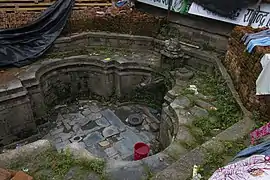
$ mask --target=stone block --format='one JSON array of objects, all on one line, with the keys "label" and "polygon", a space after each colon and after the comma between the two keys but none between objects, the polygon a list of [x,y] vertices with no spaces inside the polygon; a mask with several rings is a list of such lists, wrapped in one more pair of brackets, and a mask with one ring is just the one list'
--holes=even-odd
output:
[{"label": "stone block", "polygon": [[103,116],[102,118],[98,119],[95,121],[98,126],[102,127],[106,127],[110,126],[110,124],[107,119],[106,120]]},{"label": "stone block", "polygon": [[157,132],[159,129],[159,125],[156,123],[152,123],[151,122],[150,127],[153,132]]},{"label": "stone block", "polygon": [[112,148],[108,148],[104,150],[107,155],[109,158],[114,156],[118,154],[118,153],[115,149],[114,147],[110,147]]},{"label": "stone block", "polygon": [[88,146],[92,146],[92,145],[104,140],[104,137],[100,134],[102,133],[97,132],[93,132],[93,133],[87,135],[83,140],[87,147]]},{"label": "stone block", "polygon": [[186,108],[190,106],[191,104],[191,102],[187,97],[183,96],[182,97],[178,97],[171,103],[171,107],[174,108]]},{"label": "stone block", "polygon": [[121,131],[123,131],[127,128],[125,128],[125,125],[111,110],[107,109],[101,112],[101,113],[109,122],[111,124],[116,127]]},{"label": "stone block", "polygon": [[190,132],[190,131],[187,127],[183,126],[180,126],[178,130],[177,137],[176,135],[176,140],[178,140],[185,143],[189,144],[193,144],[197,141],[195,139]]},{"label": "stone block", "polygon": [[195,116],[196,117],[200,117],[198,118],[204,117],[208,117],[209,114],[208,111],[197,106],[195,106],[190,109],[191,114]]}]

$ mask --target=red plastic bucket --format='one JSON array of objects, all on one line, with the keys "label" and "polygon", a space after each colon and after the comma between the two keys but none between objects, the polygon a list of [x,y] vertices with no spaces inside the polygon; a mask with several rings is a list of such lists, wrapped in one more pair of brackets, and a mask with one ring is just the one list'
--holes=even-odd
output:
[{"label": "red plastic bucket", "polygon": [[135,144],[134,147],[134,160],[140,160],[148,156],[148,155],[150,151],[150,147],[146,144],[142,142],[139,142]]}]

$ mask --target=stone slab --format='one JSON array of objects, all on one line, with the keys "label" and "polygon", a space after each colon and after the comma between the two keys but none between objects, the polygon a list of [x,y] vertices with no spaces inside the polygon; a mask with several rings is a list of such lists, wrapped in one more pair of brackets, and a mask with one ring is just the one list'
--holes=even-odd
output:
[{"label": "stone slab", "polygon": [[102,117],[101,113],[97,112],[98,113],[92,113],[87,116],[88,119],[92,121],[99,119]]},{"label": "stone slab", "polygon": [[133,145],[129,140],[125,139],[122,140],[117,142],[116,142],[113,147],[119,152],[122,159],[124,159],[132,155],[133,153]]},{"label": "stone slab", "polygon": [[90,105],[89,108],[91,112],[96,113],[100,111],[101,111],[99,107],[96,105]]},{"label": "stone slab", "polygon": [[89,109],[84,109],[86,110],[82,111],[82,115],[86,116],[92,113],[93,112]]},{"label": "stone slab", "polygon": [[119,131],[117,127],[113,126],[108,126],[110,127],[106,127],[103,131],[102,133],[105,138],[111,137],[115,135],[119,134]]},{"label": "stone slab", "polygon": [[104,150],[108,157],[110,158],[118,154],[118,153],[114,147],[109,147],[111,148],[108,148]]},{"label": "stone slab", "polygon": [[94,144],[94,145],[87,147],[86,148],[90,153],[97,157],[103,158],[107,159],[107,155],[104,151],[103,148],[101,148],[98,144]]},{"label": "stone slab", "polygon": [[101,134],[100,132],[94,132],[92,133],[87,135],[83,140],[86,145],[87,146],[91,146],[99,142],[104,140],[104,138]]},{"label": "stone slab", "polygon": [[95,121],[98,126],[102,127],[106,127],[110,126],[110,124],[107,119],[106,120],[103,116],[102,118],[98,119]]},{"label": "stone slab", "polygon": [[111,124],[117,127],[120,131],[124,131],[126,128],[125,129],[125,124],[109,109],[107,109],[101,112],[101,113],[109,122]]},{"label": "stone slab", "polygon": [[143,142],[145,141],[141,139],[140,136],[139,136],[135,133],[132,131],[128,129],[127,130],[121,133],[120,136],[124,138],[125,139],[127,139],[130,143],[134,144],[138,142]]},{"label": "stone slab", "polygon": [[195,116],[196,117],[207,117],[209,115],[208,111],[204,109],[197,106],[195,106],[190,109],[191,114]]}]

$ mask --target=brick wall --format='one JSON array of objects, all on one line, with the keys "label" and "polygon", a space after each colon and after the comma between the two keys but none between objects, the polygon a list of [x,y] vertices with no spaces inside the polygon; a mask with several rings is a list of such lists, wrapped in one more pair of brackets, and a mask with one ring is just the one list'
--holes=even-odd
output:
[{"label": "brick wall", "polygon": [[[63,35],[87,31],[102,31],[129,34],[143,35],[148,36],[156,36],[159,31],[160,27],[165,21],[152,15],[134,10],[127,9],[123,9],[103,8],[96,7],[94,8],[90,8],[83,10],[75,10],[73,11],[63,32]],[[0,21],[0,28],[3,29],[19,27],[30,23],[36,19],[40,14],[39,12],[26,12],[8,13],[0,12],[0,19],[4,21]]]},{"label": "brick wall", "polygon": [[270,53],[270,48],[257,47],[251,54],[246,52],[245,51],[245,46],[241,40],[242,36],[246,33],[250,33],[256,31],[251,28],[243,27],[235,27],[233,31],[229,40],[229,44],[227,53],[223,63],[226,67],[232,78],[235,86],[241,98],[247,109],[251,111],[259,111],[261,115],[266,117],[270,117],[270,102],[267,100],[270,96],[256,96],[256,81],[262,69],[260,62],[261,57],[266,53]]}]

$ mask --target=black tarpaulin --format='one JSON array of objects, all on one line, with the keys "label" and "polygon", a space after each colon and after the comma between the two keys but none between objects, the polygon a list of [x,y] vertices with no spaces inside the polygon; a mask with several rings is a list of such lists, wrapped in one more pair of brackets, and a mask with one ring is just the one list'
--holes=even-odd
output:
[{"label": "black tarpaulin", "polygon": [[15,66],[20,67],[31,63],[41,56],[44,52],[50,48],[53,43],[60,34],[63,29],[72,10],[75,0],[58,0],[42,13],[38,19],[31,24],[23,27],[12,29],[0,30],[0,67]]},{"label": "black tarpaulin", "polygon": [[202,6],[206,9],[221,16],[227,17],[233,19],[237,16],[238,12],[240,9],[248,7],[249,5],[253,5],[256,4],[257,0],[192,0],[196,3]]}]

